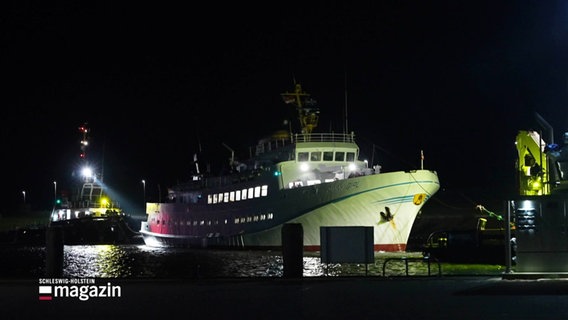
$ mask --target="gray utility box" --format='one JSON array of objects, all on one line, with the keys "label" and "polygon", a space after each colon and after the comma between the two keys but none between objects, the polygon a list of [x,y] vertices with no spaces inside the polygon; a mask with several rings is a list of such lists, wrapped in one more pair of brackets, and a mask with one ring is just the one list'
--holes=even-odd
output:
[{"label": "gray utility box", "polygon": [[355,226],[342,226],[337,227],[320,227],[321,253],[321,263],[356,263],[367,264],[374,263],[374,244],[373,227]]},{"label": "gray utility box", "polygon": [[526,197],[513,201],[515,227],[514,234],[516,241],[516,272],[568,272],[568,218],[567,211],[568,201],[567,197],[549,196],[536,196],[532,197]]}]

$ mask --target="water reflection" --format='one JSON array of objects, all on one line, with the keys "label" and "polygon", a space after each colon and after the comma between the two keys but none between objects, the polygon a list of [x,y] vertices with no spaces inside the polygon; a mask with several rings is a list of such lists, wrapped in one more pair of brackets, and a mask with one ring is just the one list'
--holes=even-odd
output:
[{"label": "water reflection", "polygon": [[129,277],[135,276],[132,271],[134,263],[134,257],[128,252],[126,247],[114,245],[90,245],[88,246],[66,246],[64,250],[64,265],[63,276],[71,278],[76,277],[102,277],[106,278]]},{"label": "water reflection", "polygon": [[[280,252],[268,251],[239,251],[195,250],[175,248],[155,248],[142,245],[96,245],[92,246],[65,246],[64,277],[142,278],[153,277],[204,278],[242,277],[281,277],[283,273],[283,261]],[[303,277],[338,276],[382,275],[384,259],[413,255],[408,253],[397,253],[377,254],[374,264],[322,264],[319,255],[313,253],[304,255],[303,262]],[[403,275],[407,273],[411,275],[427,275],[427,264],[418,262],[409,262],[407,271],[405,263],[388,263],[388,269],[389,275]]]},{"label": "water reflection", "polygon": [[[156,248],[143,245],[91,245],[87,246],[64,246],[63,277],[72,278],[192,278],[259,277],[283,277],[283,262],[281,253],[277,251],[227,251],[172,248]],[[407,271],[405,263],[397,258],[408,257],[421,257],[421,253],[376,253],[374,264],[322,264],[318,253],[305,253],[303,260],[303,277],[348,276],[405,276]],[[16,257],[6,259],[7,263],[0,265],[0,272],[7,278],[37,278],[45,276],[45,247],[20,247],[18,248],[0,248],[0,254],[4,257]],[[504,270],[504,266],[486,265],[454,265],[445,263],[441,265],[443,275],[458,274],[476,275],[501,274]],[[428,275],[428,265],[420,261],[408,262],[408,275]],[[431,264],[432,276],[439,272],[436,264]],[[386,259],[393,259],[386,266],[385,274],[382,274]]]}]

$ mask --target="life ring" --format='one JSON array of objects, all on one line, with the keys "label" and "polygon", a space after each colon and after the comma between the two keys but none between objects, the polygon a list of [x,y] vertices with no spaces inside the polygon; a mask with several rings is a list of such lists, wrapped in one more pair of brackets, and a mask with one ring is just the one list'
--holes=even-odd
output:
[{"label": "life ring", "polygon": [[422,204],[426,197],[426,194],[422,193],[418,193],[420,194],[415,194],[413,198],[413,202],[415,205],[419,205]]}]

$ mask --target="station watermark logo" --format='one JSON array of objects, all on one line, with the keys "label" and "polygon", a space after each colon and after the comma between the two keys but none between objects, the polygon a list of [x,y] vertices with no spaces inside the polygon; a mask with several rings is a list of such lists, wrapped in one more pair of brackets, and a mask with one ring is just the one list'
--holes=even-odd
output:
[{"label": "station watermark logo", "polygon": [[122,297],[122,290],[121,286],[111,284],[111,282],[105,280],[104,283],[98,284],[97,283],[96,279],[90,278],[39,278],[39,301],[51,301],[57,299],[76,299],[82,301],[87,301],[91,299],[106,299],[111,298],[113,299]]}]

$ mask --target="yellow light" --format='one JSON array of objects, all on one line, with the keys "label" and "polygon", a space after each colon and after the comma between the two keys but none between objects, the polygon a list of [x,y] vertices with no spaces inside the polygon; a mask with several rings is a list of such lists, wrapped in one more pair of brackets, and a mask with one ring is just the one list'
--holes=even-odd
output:
[{"label": "yellow light", "polygon": [[542,186],[539,180],[534,180],[530,182],[530,188],[533,190],[539,190],[543,187]]}]

